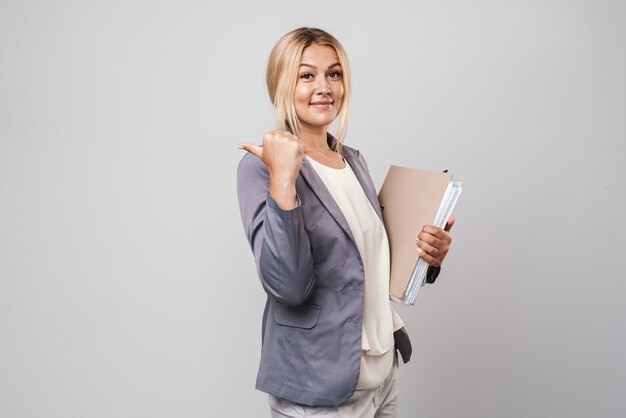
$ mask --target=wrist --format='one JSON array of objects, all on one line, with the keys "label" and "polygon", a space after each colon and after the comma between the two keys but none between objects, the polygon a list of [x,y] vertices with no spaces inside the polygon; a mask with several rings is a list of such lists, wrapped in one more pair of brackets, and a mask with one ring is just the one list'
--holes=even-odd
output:
[{"label": "wrist", "polygon": [[295,182],[286,180],[281,181],[277,179],[273,181],[270,177],[269,196],[278,204],[281,209],[286,210],[290,210],[296,207],[296,193]]}]

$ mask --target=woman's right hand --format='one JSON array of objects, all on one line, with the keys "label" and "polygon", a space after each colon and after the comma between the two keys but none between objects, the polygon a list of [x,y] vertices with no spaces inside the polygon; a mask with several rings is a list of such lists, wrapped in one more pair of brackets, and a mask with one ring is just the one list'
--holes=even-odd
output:
[{"label": "woman's right hand", "polygon": [[296,195],[295,184],[301,165],[304,152],[304,143],[296,136],[289,132],[281,130],[267,132],[263,137],[263,147],[248,143],[243,143],[239,144],[239,148],[243,149],[255,155],[261,159],[267,167],[270,177],[269,194],[283,210],[293,209],[296,204]]}]

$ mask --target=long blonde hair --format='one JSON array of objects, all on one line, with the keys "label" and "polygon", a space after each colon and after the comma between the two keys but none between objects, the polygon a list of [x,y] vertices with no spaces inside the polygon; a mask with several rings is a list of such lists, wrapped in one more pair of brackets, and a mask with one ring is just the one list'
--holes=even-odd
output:
[{"label": "long blonde hair", "polygon": [[350,95],[350,73],[347,56],[341,44],[335,37],[320,29],[303,27],[294,30],[281,37],[271,51],[268,61],[266,73],[266,83],[271,102],[277,110],[278,128],[283,129],[286,123],[296,136],[300,134],[300,123],[296,115],[294,94],[297,81],[302,51],[313,44],[317,44],[331,47],[335,50],[342,68],[342,75],[344,94],[341,107],[339,111],[340,118],[338,127],[331,147],[340,152],[343,140],[346,134],[349,115]]}]

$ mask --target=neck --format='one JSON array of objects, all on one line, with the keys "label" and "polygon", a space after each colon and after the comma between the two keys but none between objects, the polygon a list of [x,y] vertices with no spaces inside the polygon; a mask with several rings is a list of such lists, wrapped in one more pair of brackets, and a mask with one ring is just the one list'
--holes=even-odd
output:
[{"label": "neck", "polygon": [[310,127],[302,126],[300,130],[299,138],[304,142],[306,148],[314,149],[319,150],[328,150],[327,135],[327,130],[326,126],[320,127],[316,127],[312,130]]}]

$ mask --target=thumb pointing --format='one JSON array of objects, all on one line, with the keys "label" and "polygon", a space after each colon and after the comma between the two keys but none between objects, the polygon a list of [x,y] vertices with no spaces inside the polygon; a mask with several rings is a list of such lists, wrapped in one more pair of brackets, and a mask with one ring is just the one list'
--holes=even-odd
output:
[{"label": "thumb pointing", "polygon": [[262,158],[263,150],[263,148],[257,145],[243,142],[238,145],[238,148],[243,149],[257,156],[257,157]]}]

